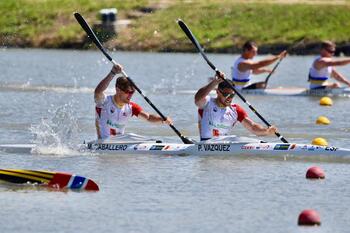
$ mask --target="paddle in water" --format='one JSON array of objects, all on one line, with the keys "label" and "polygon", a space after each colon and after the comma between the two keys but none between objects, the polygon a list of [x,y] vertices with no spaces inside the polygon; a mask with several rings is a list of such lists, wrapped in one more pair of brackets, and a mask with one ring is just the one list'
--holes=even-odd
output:
[{"label": "paddle in water", "polygon": [[[216,73],[219,77],[221,72],[213,65],[207,57],[203,49],[195,37],[185,23],[180,19],[178,19],[178,23],[181,28],[192,42],[200,53],[207,63]],[[233,90],[241,99],[265,124],[269,127],[271,127],[271,123],[270,125],[257,111],[239,92],[235,89],[235,87],[224,78],[223,79]],[[277,132],[275,133],[282,142],[287,143],[289,142],[281,135]]]},{"label": "paddle in water", "polygon": [[[115,65],[117,65],[117,62],[113,60],[111,56],[110,56],[102,45],[93,31],[82,16],[77,12],[74,15],[76,19],[81,26],[87,34],[88,36],[101,51],[106,57],[109,61],[110,61]],[[130,77],[126,74],[124,70],[122,70],[122,74],[130,81],[138,92],[154,110],[161,116],[164,121],[167,119],[150,100],[143,94],[141,90]],[[193,144],[194,142],[190,139],[184,136],[177,130],[173,124],[168,125],[172,128],[175,133],[179,136],[183,143],[188,144]]]}]

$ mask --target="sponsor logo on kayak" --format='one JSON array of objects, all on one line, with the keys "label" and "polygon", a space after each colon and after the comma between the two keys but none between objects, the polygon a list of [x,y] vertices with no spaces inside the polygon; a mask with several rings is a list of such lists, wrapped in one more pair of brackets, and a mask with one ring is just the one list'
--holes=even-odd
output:
[{"label": "sponsor logo on kayak", "polygon": [[164,145],[152,145],[149,150],[162,150],[164,147]]},{"label": "sponsor logo on kayak", "polygon": [[290,145],[291,144],[276,144],[274,148],[274,150],[288,150],[288,149]]},{"label": "sponsor logo on kayak", "polygon": [[198,151],[230,151],[230,145],[214,144],[202,144],[198,145]]},{"label": "sponsor logo on kayak", "polygon": [[120,144],[98,144],[96,150],[109,150],[114,151],[123,150],[123,151],[127,149],[128,145]]},{"label": "sponsor logo on kayak", "polygon": [[260,146],[256,146],[255,149],[258,150],[267,150],[271,147],[268,145],[258,145]]},{"label": "sponsor logo on kayak", "polygon": [[244,150],[250,150],[255,149],[255,147],[250,145],[245,145],[241,146],[241,149]]},{"label": "sponsor logo on kayak", "polygon": [[335,151],[339,148],[335,147],[326,147],[325,150],[328,151]]}]

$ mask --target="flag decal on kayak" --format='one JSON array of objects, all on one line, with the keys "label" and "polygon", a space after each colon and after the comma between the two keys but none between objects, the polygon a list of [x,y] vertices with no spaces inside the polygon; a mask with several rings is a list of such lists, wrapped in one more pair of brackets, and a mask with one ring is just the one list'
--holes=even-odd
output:
[{"label": "flag decal on kayak", "polygon": [[274,148],[274,150],[288,150],[290,145],[291,144],[276,144]]},{"label": "flag decal on kayak", "polygon": [[162,150],[164,147],[164,145],[152,145],[150,148],[150,150]]}]

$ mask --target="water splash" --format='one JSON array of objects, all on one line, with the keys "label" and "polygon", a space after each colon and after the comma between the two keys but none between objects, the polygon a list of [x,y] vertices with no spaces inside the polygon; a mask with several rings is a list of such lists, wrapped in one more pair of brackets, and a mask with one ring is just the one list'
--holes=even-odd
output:
[{"label": "water splash", "polygon": [[33,149],[32,153],[41,154],[45,154],[68,155],[77,154],[77,148],[79,148],[79,138],[78,136],[79,132],[78,123],[77,119],[74,114],[74,103],[68,103],[53,110],[49,110],[49,113],[53,116],[50,119],[46,118],[42,119],[40,123],[36,125],[31,126],[30,130],[34,135],[33,143],[37,146]]}]

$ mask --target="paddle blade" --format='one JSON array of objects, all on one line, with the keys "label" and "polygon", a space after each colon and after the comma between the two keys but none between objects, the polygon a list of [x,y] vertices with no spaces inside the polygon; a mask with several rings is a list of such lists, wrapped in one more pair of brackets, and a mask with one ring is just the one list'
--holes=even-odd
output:
[{"label": "paddle blade", "polygon": [[9,169],[0,169],[0,180],[12,183],[21,184],[35,184],[46,185],[53,188],[58,189],[63,189],[67,188],[68,189],[81,190],[94,191],[98,191],[99,189],[98,185],[92,180],[81,176],[74,175],[69,173],[55,172],[36,170]]},{"label": "paddle blade", "polygon": [[181,140],[182,140],[184,144],[195,144],[195,141],[184,136],[181,136]]},{"label": "paddle blade", "polygon": [[193,34],[186,24],[180,19],[178,19],[177,22],[178,24],[185,33],[187,36],[195,46],[202,56],[206,61],[209,66],[215,71],[218,73],[218,71],[216,67],[211,63],[207,57],[204,52],[204,50],[201,46],[198,41]]},{"label": "paddle blade", "polygon": [[178,19],[177,22],[178,24],[185,33],[186,35],[192,42],[200,52],[205,50],[201,47],[199,43],[193,34],[184,22],[180,19]]},{"label": "paddle blade", "polygon": [[87,34],[88,36],[94,43],[102,52],[107,58],[108,59],[111,61],[113,60],[112,58],[106,51],[91,28],[81,14],[75,11],[74,16],[83,29]]}]

